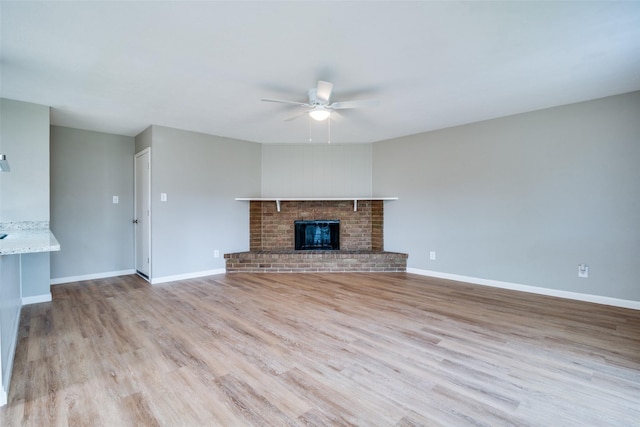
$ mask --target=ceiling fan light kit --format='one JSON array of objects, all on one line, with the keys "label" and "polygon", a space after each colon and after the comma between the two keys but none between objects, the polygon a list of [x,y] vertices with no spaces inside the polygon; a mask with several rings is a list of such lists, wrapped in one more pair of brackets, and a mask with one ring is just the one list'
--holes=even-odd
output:
[{"label": "ceiling fan light kit", "polygon": [[321,106],[315,106],[313,110],[309,111],[308,115],[315,120],[320,121],[326,120],[330,115],[330,111]]}]

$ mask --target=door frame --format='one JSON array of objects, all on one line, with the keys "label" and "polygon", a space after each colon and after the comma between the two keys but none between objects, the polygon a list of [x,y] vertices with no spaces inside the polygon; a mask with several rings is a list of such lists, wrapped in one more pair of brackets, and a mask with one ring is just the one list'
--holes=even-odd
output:
[{"label": "door frame", "polygon": [[152,261],[152,248],[151,244],[152,238],[151,230],[152,226],[151,218],[152,216],[151,201],[151,148],[148,147],[135,154],[134,159],[134,220],[137,220],[138,216],[138,179],[140,172],[137,165],[137,158],[142,156],[148,153],[149,159],[147,172],[148,178],[148,189],[147,193],[149,211],[148,214],[148,257],[149,259],[148,264],[149,272],[148,277],[145,277],[144,273],[139,272],[138,267],[138,224],[134,224],[134,269],[137,275],[151,283]]}]

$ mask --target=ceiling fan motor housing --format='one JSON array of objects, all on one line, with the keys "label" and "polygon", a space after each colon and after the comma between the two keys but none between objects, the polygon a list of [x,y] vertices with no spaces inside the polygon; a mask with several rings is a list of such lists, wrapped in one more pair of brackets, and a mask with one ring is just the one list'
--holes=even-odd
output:
[{"label": "ceiling fan motor housing", "polygon": [[308,91],[308,94],[309,104],[313,106],[318,106],[318,105],[322,106],[326,106],[328,103],[328,101],[319,100],[317,96],[317,88],[313,88]]}]

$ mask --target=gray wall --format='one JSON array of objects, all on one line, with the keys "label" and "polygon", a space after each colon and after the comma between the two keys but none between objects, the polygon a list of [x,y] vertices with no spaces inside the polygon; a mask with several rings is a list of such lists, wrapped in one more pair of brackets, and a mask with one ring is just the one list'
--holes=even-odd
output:
[{"label": "gray wall", "polygon": [[[152,280],[224,268],[224,253],[248,250],[249,242],[248,203],[233,200],[237,197],[257,197],[260,192],[261,162],[261,145],[254,143],[152,125],[151,134],[151,200]],[[167,193],[167,202],[160,202],[160,193]],[[220,258],[214,258],[214,249],[220,250]]]},{"label": "gray wall", "polygon": [[[130,137],[61,127],[51,126],[51,229],[61,245],[62,251],[51,253],[51,276],[53,280],[63,278],[134,270],[133,214],[134,208],[134,138]],[[113,196],[118,196],[119,204],[113,204]]]},{"label": "gray wall", "polygon": [[[640,290],[637,268],[640,250],[640,92],[627,94],[376,143],[373,148],[373,194],[399,196],[399,200],[385,204],[385,249],[410,253],[408,267],[446,273],[630,300],[640,301]],[[577,266],[580,262],[589,264],[589,279],[577,278]],[[429,251],[436,251],[437,260],[429,261]]]},{"label": "gray wall", "polygon": [[142,132],[135,137],[135,152],[136,154],[147,148],[150,148],[152,143],[152,133],[154,127],[150,126]]},{"label": "gray wall", "polygon": [[267,144],[262,146],[262,197],[356,197],[371,196],[372,184],[371,144],[329,144]]},{"label": "gray wall", "polygon": [[17,337],[17,333],[19,324],[19,316],[21,304],[20,277],[20,255],[6,255],[0,257],[0,387],[0,405],[6,398],[6,393],[8,392],[10,375]]},{"label": "gray wall", "polygon": [[4,222],[17,221],[49,221],[49,107],[28,103],[4,99],[0,99],[0,126],[1,132],[0,153],[6,154],[11,167],[11,172],[0,174],[1,192],[1,200],[0,221]]}]

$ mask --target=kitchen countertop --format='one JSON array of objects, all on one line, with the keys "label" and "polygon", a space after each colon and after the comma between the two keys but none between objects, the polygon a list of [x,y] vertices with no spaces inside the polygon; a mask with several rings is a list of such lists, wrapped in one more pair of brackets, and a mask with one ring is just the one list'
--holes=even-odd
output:
[{"label": "kitchen countertop", "polygon": [[20,254],[31,253],[56,251],[60,251],[60,244],[50,230],[48,222],[41,221],[35,222],[22,222],[0,223],[0,234],[7,234],[7,237],[0,239],[0,255]]}]

